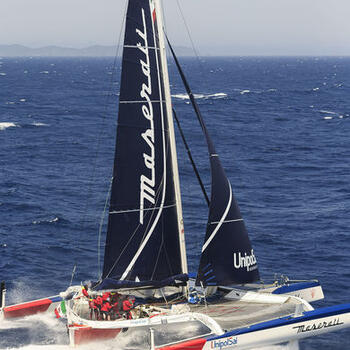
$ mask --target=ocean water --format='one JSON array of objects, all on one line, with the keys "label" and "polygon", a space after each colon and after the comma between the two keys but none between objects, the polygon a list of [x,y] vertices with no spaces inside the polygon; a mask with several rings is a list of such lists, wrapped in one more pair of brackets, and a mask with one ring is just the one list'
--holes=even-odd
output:
[{"label": "ocean water", "polygon": [[[289,58],[228,58],[180,59],[183,65],[238,201],[257,256],[262,279],[271,279],[276,274],[283,274],[295,279],[320,279],[326,298],[315,306],[325,306],[350,302],[350,217],[349,213],[350,201],[350,58],[293,57]],[[7,282],[9,304],[55,294],[66,288],[71,281],[73,266],[78,263],[73,283],[96,278],[99,274],[104,243],[99,244],[99,230],[112,171],[118,96],[120,65],[109,58],[98,59],[80,58],[0,58],[0,279]],[[65,327],[51,316],[38,315],[24,319],[0,323],[0,349],[68,349]],[[179,137],[177,137],[187,247],[190,269],[195,272],[205,230],[207,208]],[[173,103],[208,191],[210,182],[206,147],[199,127],[174,66],[169,64]],[[348,349],[350,342],[350,329],[300,342],[300,349]],[[107,350],[115,345],[103,344]],[[101,241],[104,241],[104,220]]]}]

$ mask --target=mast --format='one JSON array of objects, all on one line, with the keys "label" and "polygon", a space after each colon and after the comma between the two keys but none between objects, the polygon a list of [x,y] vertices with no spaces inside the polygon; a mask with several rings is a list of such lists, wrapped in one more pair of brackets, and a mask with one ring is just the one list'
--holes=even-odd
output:
[{"label": "mast", "polygon": [[163,73],[164,91],[166,103],[166,111],[168,123],[170,142],[170,148],[172,163],[176,202],[178,223],[181,258],[182,272],[187,275],[188,272],[186,250],[184,228],[182,209],[181,195],[179,178],[176,148],[174,126],[172,111],[172,106],[168,71],[165,42],[163,29],[164,25],[163,24],[161,0],[154,0],[155,11],[158,25],[158,31],[160,51],[160,59]]}]

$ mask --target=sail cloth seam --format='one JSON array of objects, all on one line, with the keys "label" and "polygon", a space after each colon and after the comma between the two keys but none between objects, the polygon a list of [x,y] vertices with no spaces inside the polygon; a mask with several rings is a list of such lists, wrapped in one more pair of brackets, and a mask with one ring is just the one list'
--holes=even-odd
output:
[{"label": "sail cloth seam", "polygon": [[217,226],[212,233],[208,239],[205,243],[202,248],[202,254],[213,239],[220,228],[224,222],[225,219],[228,213],[231,206],[232,198],[232,191],[230,182],[227,180],[229,185],[230,191],[230,195],[229,199],[228,204]]},{"label": "sail cloth seam", "polygon": [[[130,209],[130,210],[112,211],[108,213],[111,214],[116,214],[127,213],[134,212],[138,212],[142,209]],[[171,204],[173,205],[169,205],[161,207],[157,207],[147,208],[143,209],[143,211],[150,211],[158,209],[164,209],[171,208],[176,206],[176,204]]]},{"label": "sail cloth seam", "polygon": [[[235,222],[244,221],[241,217],[240,219],[226,220],[225,219],[222,223],[224,224],[225,223]],[[217,222],[211,222],[208,224],[217,224],[221,222],[219,221],[215,221]]]},{"label": "sail cloth seam", "polygon": [[[120,104],[125,104],[140,103],[145,103],[145,101],[137,100],[134,101],[130,100],[126,100],[124,101],[120,101]],[[156,100],[151,100],[148,102],[153,103],[163,103],[166,101]]]},{"label": "sail cloth seam", "polygon": [[[160,208],[154,221],[148,233],[142,243],[139,247],[135,255],[122,275],[120,279],[125,281],[125,279],[135,264],[137,260],[150,238],[158,222],[162,212],[164,206],[166,186],[166,165],[165,142],[164,125],[163,104],[160,104],[161,118],[162,123],[163,145],[163,181],[164,179],[163,186],[163,190],[161,203]],[[161,87],[159,67],[158,54],[157,50],[155,50],[155,53],[157,69],[158,80],[160,100],[162,100],[162,95],[161,97],[162,92]],[[146,25],[145,12],[142,8],[142,15],[144,30],[143,34],[143,38],[145,41],[145,47],[147,47],[147,30]],[[156,43],[156,40],[154,28],[154,22],[152,21],[154,43]],[[150,2],[148,6],[151,6]]]},{"label": "sail cloth seam", "polygon": [[141,46],[133,45],[124,45],[124,48],[135,48],[139,49],[140,48],[148,50],[152,49],[156,50],[160,50],[159,48],[150,46],[145,46],[139,45]]}]

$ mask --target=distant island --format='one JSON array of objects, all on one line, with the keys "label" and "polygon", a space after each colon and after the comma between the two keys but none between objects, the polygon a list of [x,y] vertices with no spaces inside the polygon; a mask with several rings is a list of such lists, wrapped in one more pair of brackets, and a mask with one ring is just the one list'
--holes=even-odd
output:
[{"label": "distant island", "polygon": [[[32,48],[21,45],[13,44],[15,45],[0,45],[0,57],[106,57],[110,56],[114,57],[116,55],[117,51],[116,47],[110,46],[97,45],[91,46],[84,48],[73,48],[54,46],[48,46],[37,48]],[[190,48],[182,47],[175,47],[176,51],[179,56],[193,56],[193,52]],[[121,54],[121,50],[119,50],[119,54]]]}]

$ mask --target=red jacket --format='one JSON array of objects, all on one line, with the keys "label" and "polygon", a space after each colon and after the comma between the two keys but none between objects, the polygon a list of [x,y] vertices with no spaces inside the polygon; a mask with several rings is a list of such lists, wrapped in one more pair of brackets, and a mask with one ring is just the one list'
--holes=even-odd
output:
[{"label": "red jacket", "polygon": [[123,301],[123,309],[124,311],[128,311],[132,308],[133,304],[132,302],[131,302],[127,299]]},{"label": "red jacket", "polygon": [[107,292],[103,294],[102,299],[105,301],[109,298],[111,293],[109,292]]},{"label": "red jacket", "polygon": [[112,306],[111,305],[109,302],[104,302],[101,308],[101,311],[109,312],[110,311]]},{"label": "red jacket", "polygon": [[97,306],[95,302],[95,299],[91,299],[89,302],[89,308],[92,309],[97,309]]},{"label": "red jacket", "polygon": [[83,287],[82,292],[85,297],[89,297],[87,290],[84,288]]},{"label": "red jacket", "polygon": [[101,296],[97,296],[96,300],[95,298],[95,303],[97,307],[101,307],[103,303],[103,300]]}]

